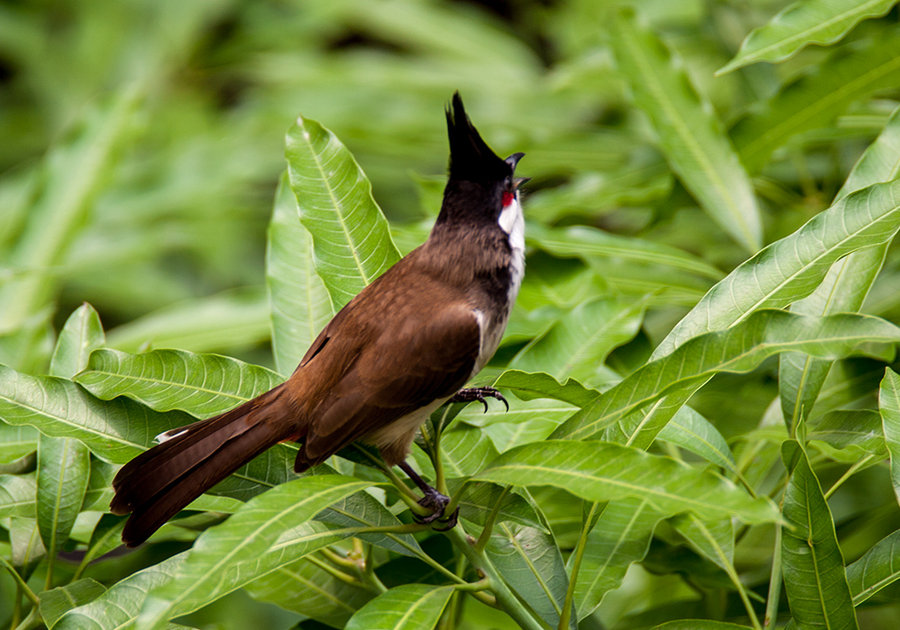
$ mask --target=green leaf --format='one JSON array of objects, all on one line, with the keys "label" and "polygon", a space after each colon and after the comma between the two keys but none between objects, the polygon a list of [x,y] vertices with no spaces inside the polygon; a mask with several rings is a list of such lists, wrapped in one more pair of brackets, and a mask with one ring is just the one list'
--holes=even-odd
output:
[{"label": "green leaf", "polygon": [[247,289],[233,290],[214,295],[182,302],[167,306],[108,331],[107,336],[109,346],[133,353],[151,347],[176,348],[196,352],[210,352],[244,348],[268,341],[271,333],[268,304],[262,287]]},{"label": "green leaf", "polygon": [[777,511],[768,499],[754,499],[729,481],[710,472],[698,470],[670,458],[648,454],[640,450],[612,443],[549,440],[543,442],[521,446],[503,454],[473,479],[521,486],[549,485],[565,489],[576,496],[595,502],[634,497],[645,498],[649,507],[665,515],[673,515],[686,510],[693,511],[706,520],[734,516],[748,523],[772,522],[778,520]]},{"label": "green leaf", "polygon": [[50,556],[55,557],[57,551],[67,540],[77,517],[81,510],[88,484],[90,472],[90,453],[84,444],[74,439],[41,436],[38,451],[37,488],[37,518],[42,541]]},{"label": "green leaf", "polygon": [[829,458],[850,464],[854,464],[869,454],[881,461],[886,455],[885,441],[882,429],[882,418],[878,412],[870,410],[843,410],[839,409],[828,413],[810,422],[807,428],[806,437],[810,444],[826,454]]},{"label": "green leaf", "polygon": [[280,384],[284,378],[271,370],[224,356],[212,354],[197,354],[180,350],[158,350],[137,354],[130,354],[110,349],[100,349],[92,353],[86,370],[79,373],[74,380],[102,400],[111,400],[120,396],[126,396],[157,411],[181,410],[198,417],[212,416],[228,410]]},{"label": "green leaf", "polygon": [[[797,349],[822,358],[834,358],[851,353],[858,344],[871,341],[890,342],[900,333],[900,329],[884,320],[863,315],[845,314],[816,318],[775,310],[764,310],[755,313],[740,323],[724,331],[708,333],[691,339],[671,353],[645,365],[576,413],[552,434],[552,438],[589,439],[627,415],[670,394],[684,399],[715,374],[726,372],[745,372],[756,368],[763,360],[780,352]],[[643,428],[627,426],[622,428],[623,435],[634,436],[633,431]]]},{"label": "green leaf", "polygon": [[98,314],[89,304],[85,303],[73,312],[66,322],[60,334],[55,350],[51,359],[50,371],[51,375],[67,378],[72,377],[87,366],[88,358],[92,351],[105,343],[105,336]]},{"label": "green leaf", "polygon": [[121,628],[133,626],[133,622],[139,612],[149,592],[154,588],[170,580],[185,560],[188,552],[184,552],[173,556],[157,564],[131,574],[113,585],[104,593],[89,603],[67,611],[55,626],[55,630],[103,630],[109,628]]},{"label": "green leaf", "polygon": [[872,29],[874,35],[862,41],[849,44],[830,59],[816,66],[815,71],[779,92],[762,111],[739,122],[731,131],[735,146],[745,167],[753,174],[765,166],[773,152],[783,146],[794,136],[802,132],[824,126],[847,109],[850,104],[879,91],[894,89],[900,79],[900,58],[896,53],[895,43],[900,35],[895,25]]},{"label": "green leaf", "polygon": [[818,481],[801,446],[796,441],[788,440],[782,445],[782,457],[791,475],[785,492],[783,514],[787,524],[782,533],[783,575],[785,588],[794,620],[801,627],[857,628],[857,621],[845,572],[842,553],[837,541],[832,515]]},{"label": "green leaf", "polygon": [[35,429],[29,426],[13,426],[0,422],[0,465],[10,464],[35,451],[37,447],[38,433]]},{"label": "green leaf", "polygon": [[429,630],[435,627],[454,590],[452,586],[437,586],[421,584],[406,584],[389,590],[369,602],[355,613],[345,626],[345,630]]},{"label": "green leaf", "polygon": [[[791,310],[810,315],[825,315],[837,312],[858,312],[882,267],[889,243],[885,242],[878,246],[860,249],[833,263],[823,280],[810,295],[793,303]],[[779,386],[782,404],[782,411],[789,428],[809,416],[831,366],[830,362],[815,359],[801,353],[786,353],[780,357]],[[842,199],[852,192],[873,184],[893,180],[900,169],[900,108],[894,113],[877,139],[868,147],[851,172],[835,200]]]},{"label": "green leaf", "polygon": [[40,602],[39,607],[42,619],[49,628],[53,628],[59,619],[70,609],[86,604],[101,595],[106,590],[104,586],[92,578],[84,578],[64,586],[44,591],[39,594]]},{"label": "green leaf", "polygon": [[743,41],[739,51],[731,61],[715,73],[719,75],[750,64],[762,61],[779,62],[789,57],[805,46],[812,44],[828,45],[837,42],[862,20],[883,15],[895,4],[897,0],[864,0],[860,2],[844,0],[800,0],[785,8],[766,24],[753,30]]},{"label": "green leaf", "polygon": [[[565,599],[568,580],[565,565],[553,535],[541,529],[500,522],[484,549],[492,563],[503,576],[506,582],[524,604],[532,610],[551,627],[558,627]],[[575,629],[576,621],[574,616],[570,616],[570,627]]]},{"label": "green leaf", "polygon": [[672,169],[710,217],[727,233],[748,251],[757,251],[763,242],[761,220],[749,179],[710,104],[703,100],[691,83],[682,63],[653,32],[638,25],[631,12],[619,11],[609,26],[610,43],[621,74],[630,86],[636,105],[647,115],[657,134],[659,145]]},{"label": "green leaf", "polygon": [[890,458],[890,467],[892,484],[898,501],[900,501],[900,375],[887,367],[879,389],[879,405],[883,426],[884,438]]},{"label": "green leaf", "polygon": [[714,425],[692,408],[685,406],[678,411],[659,433],[658,438],[676,445],[703,458],[713,464],[727,470],[731,473],[736,473],[734,457],[725,439]]},{"label": "green leaf", "polygon": [[[366,492],[359,492],[334,503],[317,515],[316,520],[343,528],[357,528],[374,527],[381,528],[402,526],[402,522],[376,499]],[[361,533],[357,535],[360,539],[404,555],[415,557],[424,553],[415,538],[410,534]]]},{"label": "green leaf", "polygon": [[846,576],[853,599],[853,605],[857,606],[868,599],[881,590],[900,579],[900,530],[893,532],[875,544],[859,559],[846,567]]},{"label": "green leaf", "polygon": [[498,456],[498,452],[491,441],[482,429],[463,424],[455,424],[453,430],[442,433],[440,452],[447,478],[454,478],[465,477],[476,473]]},{"label": "green leaf", "polygon": [[[639,497],[611,501],[606,505],[587,537],[576,584],[575,597],[578,620],[584,619],[599,607],[606,593],[620,587],[629,567],[643,559],[647,552],[654,529],[662,516],[650,508],[647,500]],[[573,555],[569,557],[568,570],[572,570]]]},{"label": "green leaf", "polygon": [[177,413],[160,414],[134,402],[120,398],[106,402],[98,400],[70,381],[54,377],[34,377],[0,366],[0,414],[8,424],[36,426],[43,434],[53,437],[69,437],[77,439],[87,445],[95,455],[116,463],[125,463],[145,449],[156,435],[166,430],[194,420],[188,415]]},{"label": "green leaf", "polygon": [[307,559],[303,559],[281,567],[243,587],[254,599],[271,603],[329,625],[343,628],[350,617],[370,599],[372,595],[369,591],[341,580]]},{"label": "green leaf", "polygon": [[730,327],[760,308],[785,306],[810,294],[826,275],[832,263],[855,250],[890,241],[900,226],[900,180],[884,184],[876,184],[849,195],[817,215],[794,233],[773,243],[739,266],[709,291],[706,295],[670,332],[654,351],[653,359],[668,354],[691,337],[711,331]]},{"label": "green leaf", "polygon": [[161,622],[197,610],[273,569],[262,559],[274,549],[281,536],[302,525],[326,507],[371,484],[367,482],[337,475],[307,476],[281,485],[249,501],[224,523],[205,531],[197,540],[185,560],[165,584],[153,590],[139,621],[138,627],[155,627]]},{"label": "green leaf", "polygon": [[546,525],[532,504],[509,487],[485,482],[466,482],[462,484],[456,479],[448,484],[452,494],[460,497],[459,504],[461,518],[482,525],[496,513],[496,522],[513,522],[529,527],[546,530]]},{"label": "green leaf", "polygon": [[731,623],[705,619],[681,619],[654,626],[653,630],[751,630],[750,626],[739,625]]},{"label": "green leaf", "polygon": [[36,514],[35,509],[36,484],[34,475],[5,475],[0,475],[0,518],[11,516],[20,516],[34,518]]},{"label": "green leaf", "polygon": [[335,313],[325,284],[316,272],[310,234],[300,221],[298,205],[285,172],[280,179],[268,232],[266,259],[266,279],[271,310],[272,343],[277,371],[284,375],[289,375],[317,336]]},{"label": "green leaf", "polygon": [[580,407],[599,396],[601,392],[586,387],[573,378],[566,379],[565,383],[561,383],[552,376],[543,372],[528,373],[520,370],[511,369],[503,372],[493,385],[498,388],[509,389],[515,392],[517,396],[524,400],[530,400],[542,398],[549,398],[566,402]]},{"label": "green leaf", "polygon": [[561,380],[571,376],[583,383],[592,384],[605,377],[596,371],[613,349],[631,339],[639,330],[643,317],[645,302],[641,300],[630,302],[607,298],[599,298],[581,303],[557,321],[551,328],[524,347],[510,362],[510,367],[530,372],[541,371],[548,373]]},{"label": "green leaf", "polygon": [[694,550],[727,572],[736,574],[733,568],[735,539],[734,525],[731,519],[721,519],[714,521],[703,521],[694,514],[688,513],[675,516],[671,521],[672,526],[681,534]]},{"label": "green leaf", "polygon": [[286,136],[286,154],[290,184],[296,198],[301,221],[312,237],[314,262],[318,273],[328,290],[335,309],[339,309],[401,257],[391,239],[386,219],[372,197],[371,185],[352,155],[333,133],[312,120],[299,117]]}]

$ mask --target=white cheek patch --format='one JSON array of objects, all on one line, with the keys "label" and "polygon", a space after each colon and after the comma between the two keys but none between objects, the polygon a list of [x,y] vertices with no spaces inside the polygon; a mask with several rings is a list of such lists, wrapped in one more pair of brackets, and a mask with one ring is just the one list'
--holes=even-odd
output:
[{"label": "white cheek patch", "polygon": [[498,223],[502,230],[509,235],[510,243],[513,248],[524,249],[524,219],[521,206],[519,202],[518,194],[516,194],[511,203],[503,207],[498,219]]}]

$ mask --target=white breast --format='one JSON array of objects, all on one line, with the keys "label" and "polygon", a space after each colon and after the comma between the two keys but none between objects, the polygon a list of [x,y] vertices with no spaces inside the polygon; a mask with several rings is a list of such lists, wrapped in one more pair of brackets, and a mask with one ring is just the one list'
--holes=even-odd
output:
[{"label": "white breast", "polygon": [[472,376],[478,373],[496,351],[505,329],[509,315],[520,288],[524,273],[524,264],[525,260],[524,249],[524,217],[517,193],[512,202],[503,208],[498,218],[498,224],[508,236],[512,255],[510,263],[510,283],[506,311],[493,318],[487,316],[480,311],[475,311],[481,331],[481,346],[479,356],[473,369]]}]

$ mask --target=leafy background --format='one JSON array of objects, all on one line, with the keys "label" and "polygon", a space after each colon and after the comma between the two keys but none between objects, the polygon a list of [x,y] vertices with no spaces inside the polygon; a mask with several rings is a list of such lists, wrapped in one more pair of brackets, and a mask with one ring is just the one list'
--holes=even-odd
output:
[{"label": "leafy background", "polygon": [[[639,628],[896,627],[900,480],[900,383],[893,349],[900,337],[900,260],[890,242],[900,225],[900,29],[892,0],[557,2],[448,2],[401,0],[302,2],[46,1],[0,5],[0,456],[0,622],[15,627],[157,626],[172,618],[193,627],[398,626]],[[463,526],[481,545],[415,528],[382,475],[340,459],[327,474],[293,479],[290,446],[279,446],[237,473],[136,552],[115,551],[122,521],[106,513],[114,471],[165,429],[230,407],[279,381],[335,309],[394,260],[423,240],[440,203],[447,149],[441,107],[459,88],[476,123],[497,152],[526,151],[528,270],[504,343],[478,381],[498,383],[512,410],[466,408],[448,429],[439,416],[414,455],[419,468],[446,481],[463,508]],[[490,607],[472,566],[484,569],[502,613]],[[286,514],[273,529],[259,524],[280,510]]]}]

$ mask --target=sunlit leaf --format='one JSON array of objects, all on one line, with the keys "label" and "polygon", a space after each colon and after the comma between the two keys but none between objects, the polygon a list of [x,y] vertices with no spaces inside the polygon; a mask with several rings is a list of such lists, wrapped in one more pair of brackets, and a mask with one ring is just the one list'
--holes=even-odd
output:
[{"label": "sunlit leaf", "polygon": [[322,280],[316,272],[313,256],[311,236],[300,221],[298,204],[289,184],[287,174],[283,174],[279,183],[272,216],[268,229],[266,261],[266,277],[271,311],[273,352],[278,373],[289,375],[318,334],[334,314],[330,296]]},{"label": "sunlit leaf", "polygon": [[900,579],[900,531],[895,531],[876,543],[860,558],[846,567],[846,576],[853,599],[853,605],[857,606],[868,599],[881,590]]},{"label": "sunlit leaf", "polygon": [[370,183],[351,154],[334,134],[313,120],[299,117],[286,136],[286,154],[291,188],[296,198],[301,222],[311,235],[315,268],[328,290],[335,308],[341,307],[400,258],[390,236],[386,220],[372,197]]},{"label": "sunlit leaf", "polygon": [[752,498],[730,482],[712,473],[696,469],[675,460],[617,444],[598,442],[548,441],[525,445],[504,453],[474,478],[519,486],[546,485],[560,487],[577,496],[594,502],[636,497],[645,499],[649,507],[663,514],[673,515],[686,510],[693,511],[703,518],[711,519],[734,516],[750,523],[770,522],[779,519],[775,509],[769,500]]},{"label": "sunlit leaf", "polygon": [[224,356],[211,354],[197,354],[180,350],[156,350],[146,353],[130,354],[110,349],[101,349],[92,353],[87,368],[75,377],[75,381],[99,398],[109,400],[124,395],[158,411],[181,410],[198,417],[212,416],[228,410],[280,384],[284,379],[271,370]]},{"label": "sunlit leaf", "polygon": [[436,625],[453,591],[453,586],[438,586],[419,584],[406,584],[389,590],[367,603],[352,616],[345,626],[346,630],[429,630]]},{"label": "sunlit leaf", "polygon": [[785,8],[766,24],[753,30],[744,40],[739,51],[731,61],[719,70],[717,74],[728,72],[746,65],[762,61],[775,62],[782,61],[808,44],[832,44],[838,41],[861,20],[882,15],[895,4],[897,0],[866,0],[862,2],[853,2],[841,0],[800,0]]},{"label": "sunlit leaf", "polygon": [[42,619],[49,628],[53,628],[58,620],[69,610],[88,603],[106,591],[104,586],[92,578],[84,578],[66,585],[45,591],[40,594],[40,602],[39,606]]}]

